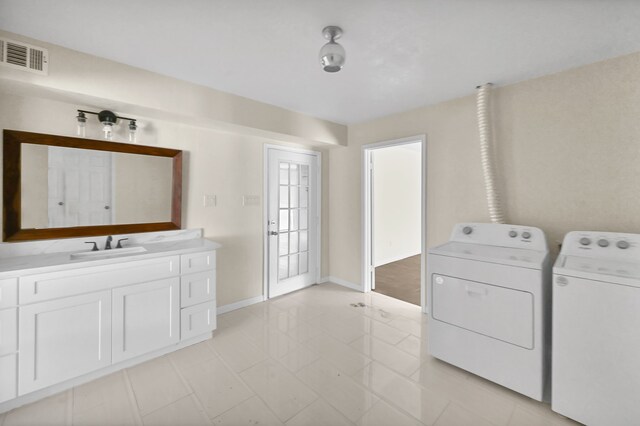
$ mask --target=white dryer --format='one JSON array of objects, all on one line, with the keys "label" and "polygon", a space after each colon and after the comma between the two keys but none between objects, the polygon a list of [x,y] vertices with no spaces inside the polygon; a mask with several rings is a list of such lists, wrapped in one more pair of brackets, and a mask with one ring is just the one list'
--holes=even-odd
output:
[{"label": "white dryer", "polygon": [[549,372],[551,265],[545,237],[539,228],[511,225],[470,223],[456,225],[449,242],[429,250],[427,271],[429,275],[427,300],[429,312],[428,347],[432,356],[478,375],[537,400],[548,399]]},{"label": "white dryer", "polygon": [[571,232],[565,236],[561,252],[553,269],[553,345],[552,410],[588,425],[640,425],[640,235],[634,234],[599,232]]}]

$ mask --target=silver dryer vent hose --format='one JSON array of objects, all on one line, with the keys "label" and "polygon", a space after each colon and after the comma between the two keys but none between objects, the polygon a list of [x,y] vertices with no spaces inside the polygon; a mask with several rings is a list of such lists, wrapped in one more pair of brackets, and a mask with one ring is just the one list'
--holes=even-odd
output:
[{"label": "silver dryer vent hose", "polygon": [[505,223],[504,215],[503,213],[499,195],[496,185],[496,179],[495,166],[492,153],[491,134],[492,135],[489,108],[489,99],[491,84],[489,83],[477,87],[477,113],[480,141],[480,146],[481,160],[490,219],[492,223]]}]

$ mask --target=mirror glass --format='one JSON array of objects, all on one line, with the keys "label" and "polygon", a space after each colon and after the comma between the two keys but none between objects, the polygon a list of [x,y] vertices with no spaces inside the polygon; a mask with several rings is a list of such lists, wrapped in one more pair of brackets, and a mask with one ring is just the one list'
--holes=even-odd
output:
[{"label": "mirror glass", "polygon": [[21,217],[22,229],[38,229],[86,226],[171,222],[173,162],[171,157],[167,157],[21,143]]}]

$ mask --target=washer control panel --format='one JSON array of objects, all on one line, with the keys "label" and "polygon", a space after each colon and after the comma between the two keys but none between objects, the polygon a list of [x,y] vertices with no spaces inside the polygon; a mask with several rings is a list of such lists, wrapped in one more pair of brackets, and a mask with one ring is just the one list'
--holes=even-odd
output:
[{"label": "washer control panel", "polygon": [[575,231],[567,234],[564,239],[562,247],[561,254],[585,257],[600,257],[626,259],[635,259],[640,260],[640,234],[634,234],[588,231]]},{"label": "washer control panel", "polygon": [[462,223],[456,225],[453,230],[450,241],[454,241],[495,246],[527,249],[534,250],[547,251],[547,246],[544,234],[539,228],[525,226],[502,224],[472,223]]}]

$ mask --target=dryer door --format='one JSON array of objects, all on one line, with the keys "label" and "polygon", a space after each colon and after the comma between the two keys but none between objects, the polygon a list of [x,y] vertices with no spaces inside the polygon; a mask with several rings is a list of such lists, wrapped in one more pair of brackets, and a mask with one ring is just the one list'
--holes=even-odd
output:
[{"label": "dryer door", "polygon": [[434,319],[480,334],[528,349],[534,349],[534,335],[533,294],[526,292],[438,274],[432,274],[432,314]]}]

